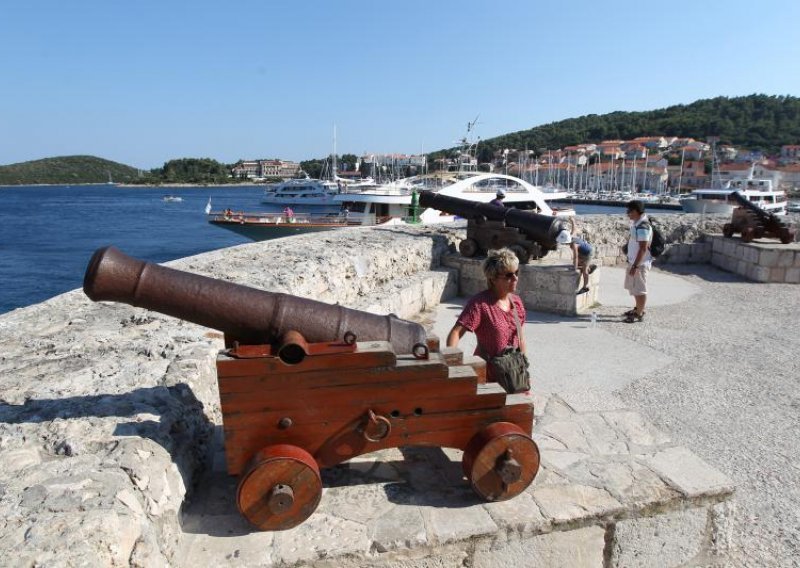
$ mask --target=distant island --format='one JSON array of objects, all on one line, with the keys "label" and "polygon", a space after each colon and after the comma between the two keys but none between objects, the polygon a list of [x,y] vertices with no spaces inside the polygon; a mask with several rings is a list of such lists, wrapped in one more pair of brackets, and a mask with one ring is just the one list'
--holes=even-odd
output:
[{"label": "distant island", "polygon": [[[537,157],[550,151],[583,144],[600,144],[605,141],[634,140],[641,137],[664,136],[701,140],[714,136],[720,143],[757,151],[764,155],[777,154],[783,147],[800,143],[800,98],[791,96],[774,96],[757,94],[741,97],[719,97],[645,112],[614,112],[602,115],[589,115],[564,120],[480,141],[475,156],[480,164],[491,164],[506,149],[528,149]],[[162,168],[143,170],[94,156],[64,156],[0,166],[0,185],[71,184],[95,184],[112,183],[142,185],[221,185],[251,181],[259,164],[276,160],[241,160],[235,164],[225,164],[210,158],[183,158],[167,161]],[[450,148],[429,153],[425,162],[434,167],[445,164],[460,149]],[[325,158],[305,160],[298,165],[313,178],[324,171]],[[367,163],[350,153],[338,158],[343,169],[352,170]],[[371,172],[350,171],[351,175],[359,173],[367,175]]]}]

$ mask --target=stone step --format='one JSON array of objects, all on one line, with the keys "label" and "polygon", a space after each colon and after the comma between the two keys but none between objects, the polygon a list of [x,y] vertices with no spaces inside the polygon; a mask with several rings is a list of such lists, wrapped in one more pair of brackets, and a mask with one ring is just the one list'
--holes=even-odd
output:
[{"label": "stone step", "polygon": [[390,280],[380,286],[373,288],[369,296],[347,307],[361,310],[377,314],[393,313],[400,318],[406,319],[415,316],[421,312],[432,309],[443,300],[452,298],[458,294],[457,281],[457,271],[449,268],[442,268],[434,270],[421,271],[409,276]]}]

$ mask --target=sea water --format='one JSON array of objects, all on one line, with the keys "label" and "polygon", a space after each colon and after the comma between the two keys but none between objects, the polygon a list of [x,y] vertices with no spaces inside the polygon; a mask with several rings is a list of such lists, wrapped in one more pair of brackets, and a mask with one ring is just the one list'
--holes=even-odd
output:
[{"label": "sea water", "polygon": [[[0,314],[45,300],[61,293],[80,287],[88,261],[97,248],[112,244],[127,254],[147,261],[159,263],[248,242],[246,238],[208,223],[204,211],[210,197],[214,211],[230,208],[236,211],[264,211],[270,208],[260,203],[264,188],[257,186],[185,187],[124,187],[109,185],[90,186],[50,186],[0,187]],[[576,209],[579,214],[609,213],[623,214],[623,208],[577,204]],[[182,202],[164,202],[164,195],[181,196]]]}]

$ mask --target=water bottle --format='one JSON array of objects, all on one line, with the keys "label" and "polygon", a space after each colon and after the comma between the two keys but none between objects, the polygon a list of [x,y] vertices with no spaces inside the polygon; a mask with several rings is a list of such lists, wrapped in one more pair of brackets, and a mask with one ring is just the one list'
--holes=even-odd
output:
[{"label": "water bottle", "polygon": [[592,328],[596,328],[597,326],[597,313],[596,311],[592,311],[591,316],[591,326]]}]

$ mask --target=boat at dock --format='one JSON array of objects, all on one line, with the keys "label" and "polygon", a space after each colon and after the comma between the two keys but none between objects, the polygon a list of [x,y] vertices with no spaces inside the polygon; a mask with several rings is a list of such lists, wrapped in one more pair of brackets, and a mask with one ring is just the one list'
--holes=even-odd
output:
[{"label": "boat at dock", "polygon": [[455,221],[456,217],[431,208],[420,208],[417,199],[418,193],[423,190],[477,202],[489,203],[501,189],[506,195],[504,202],[507,206],[534,211],[545,215],[568,216],[575,214],[574,209],[552,207],[548,202],[547,195],[534,186],[517,177],[501,174],[473,172],[440,172],[435,174],[416,176],[357,192],[343,192],[332,196],[338,213],[317,214],[311,213],[290,216],[278,213],[235,213],[228,210],[222,213],[208,213],[208,221],[216,226],[236,232],[254,240],[264,240],[306,232],[324,231],[350,226],[367,226],[397,224],[441,224]]},{"label": "boat at dock", "polygon": [[787,213],[787,202],[785,192],[773,189],[771,179],[745,179],[731,180],[724,188],[701,189],[693,190],[688,197],[680,200],[683,210],[690,213],[715,214],[730,215],[737,206],[732,194],[737,191],[751,203],[772,214],[783,215]]},{"label": "boat at dock", "polygon": [[213,225],[236,233],[256,241],[278,238],[303,233],[324,231],[352,226],[357,226],[361,224],[359,220],[349,219],[347,215],[332,214],[320,215],[301,213],[289,215],[278,213],[256,212],[238,212],[224,211],[208,213],[208,222]]}]

